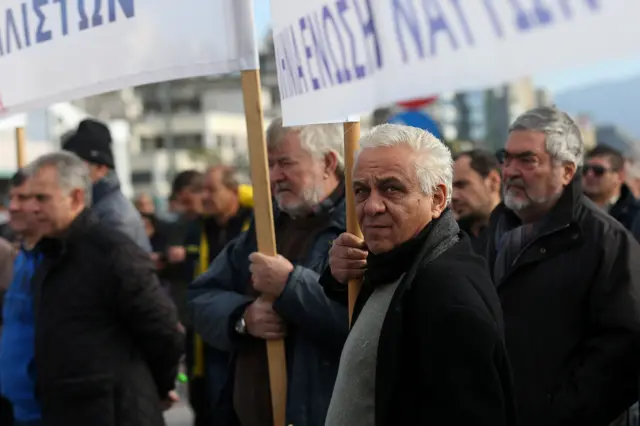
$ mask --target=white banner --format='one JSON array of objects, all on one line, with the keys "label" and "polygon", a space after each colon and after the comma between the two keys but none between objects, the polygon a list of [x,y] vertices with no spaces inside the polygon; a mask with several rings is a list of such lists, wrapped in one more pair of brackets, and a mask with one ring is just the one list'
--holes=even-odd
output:
[{"label": "white banner", "polygon": [[258,57],[254,31],[252,0],[0,0],[0,109],[5,115],[21,112],[56,102],[79,98],[132,86],[182,78],[221,74],[258,68]]},{"label": "white banner", "polygon": [[640,0],[286,0],[271,0],[274,38],[284,121],[287,126],[331,121],[393,102],[452,91],[480,89],[534,74],[581,66],[640,52]]}]

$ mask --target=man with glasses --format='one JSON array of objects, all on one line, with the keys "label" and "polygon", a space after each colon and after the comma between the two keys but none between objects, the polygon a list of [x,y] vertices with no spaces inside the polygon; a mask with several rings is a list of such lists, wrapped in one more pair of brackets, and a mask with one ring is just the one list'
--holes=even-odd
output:
[{"label": "man with glasses", "polygon": [[552,107],[541,107],[523,113],[511,126],[503,155],[504,202],[495,209],[488,228],[486,255],[501,302],[504,314],[506,343],[512,366],[520,426],[563,425],[599,426],[610,424],[638,399],[637,363],[640,356],[637,345],[640,329],[640,270],[637,261],[640,256],[640,246],[624,227],[597,207],[584,196],[578,171],[583,161],[584,146],[579,128],[567,114]]},{"label": "man with glasses", "polygon": [[[640,209],[638,202],[625,182],[625,160],[620,152],[606,145],[599,145],[587,153],[583,170],[582,184],[585,195],[606,211],[626,228],[631,229],[634,220]],[[636,235],[637,240],[640,235]]]}]

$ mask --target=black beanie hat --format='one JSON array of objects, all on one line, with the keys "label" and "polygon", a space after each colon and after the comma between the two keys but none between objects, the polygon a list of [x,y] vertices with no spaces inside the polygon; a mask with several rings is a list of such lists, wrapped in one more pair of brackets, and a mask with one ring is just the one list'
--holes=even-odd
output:
[{"label": "black beanie hat", "polygon": [[75,132],[71,134],[67,140],[63,143],[63,150],[69,151],[88,162],[106,166],[112,169],[115,169],[114,159],[111,147],[112,138],[108,127],[104,124],[98,121],[90,119],[86,119],[81,122]]}]

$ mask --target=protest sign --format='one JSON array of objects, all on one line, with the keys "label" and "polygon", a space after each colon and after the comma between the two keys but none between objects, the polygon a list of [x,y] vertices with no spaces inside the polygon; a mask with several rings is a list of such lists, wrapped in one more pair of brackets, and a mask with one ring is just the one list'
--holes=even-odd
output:
[{"label": "protest sign", "polygon": [[635,22],[640,13],[640,2],[625,0],[299,0],[271,0],[275,52],[285,125],[295,125],[333,121],[342,117],[401,100],[453,91],[479,89],[533,74],[586,65],[603,60],[612,59],[640,51],[640,26]]},{"label": "protest sign", "polygon": [[251,0],[193,0],[187,1],[165,0],[0,0],[0,109],[6,114],[22,112],[60,101],[65,101],[132,86],[175,79],[227,73],[248,69],[258,69],[257,49],[255,41]]}]

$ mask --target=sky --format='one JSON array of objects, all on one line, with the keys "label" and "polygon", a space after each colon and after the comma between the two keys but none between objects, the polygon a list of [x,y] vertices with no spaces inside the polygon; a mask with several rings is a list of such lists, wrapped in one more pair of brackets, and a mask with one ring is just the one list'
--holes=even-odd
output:
[{"label": "sky", "polygon": [[[625,79],[640,75],[640,55],[632,58],[601,63],[595,66],[570,70],[543,75],[533,76],[537,86],[546,88],[553,93],[558,93],[566,90],[619,79]],[[270,24],[270,0],[254,0],[256,20],[257,34],[260,39],[266,35]]]}]

